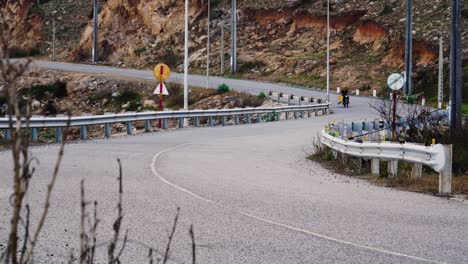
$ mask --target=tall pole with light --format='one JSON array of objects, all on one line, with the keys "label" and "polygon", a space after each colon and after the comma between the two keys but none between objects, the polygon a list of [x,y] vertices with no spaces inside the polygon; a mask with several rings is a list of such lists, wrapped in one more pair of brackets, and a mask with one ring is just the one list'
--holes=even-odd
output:
[{"label": "tall pole with light", "polygon": [[414,0],[407,0],[406,3],[406,34],[405,57],[405,72],[406,80],[405,87],[404,91],[406,95],[411,95],[412,93],[412,52],[413,48],[412,41],[412,1]]},{"label": "tall pole with light", "polygon": [[461,128],[462,124],[462,60],[461,62],[462,54],[462,49],[461,45],[462,35],[462,14],[463,2],[460,0],[452,0],[451,25],[450,61],[450,120],[450,125],[451,133],[453,133]]},{"label": "tall pole with light", "polygon": [[207,82],[206,87],[208,90],[209,86],[209,82],[210,66],[210,4],[211,0],[207,0],[208,17],[207,30]]},{"label": "tall pole with light", "polygon": [[330,0],[327,0],[327,67],[326,72],[327,70],[326,78],[327,78],[326,82],[327,88],[326,86],[327,92],[327,101],[330,101],[329,90],[330,92]]},{"label": "tall pole with light", "polygon": [[188,56],[189,56],[188,46],[189,26],[189,19],[188,15],[189,1],[185,0],[185,28],[184,49],[184,110],[188,110],[188,91],[188,66],[189,60]]},{"label": "tall pole with light", "polygon": [[93,15],[93,42],[92,57],[92,61],[93,63],[97,63],[98,61],[98,0],[94,0]]},{"label": "tall pole with light", "polygon": [[231,75],[235,73],[237,68],[237,13],[237,9],[236,0],[232,0],[231,27]]}]

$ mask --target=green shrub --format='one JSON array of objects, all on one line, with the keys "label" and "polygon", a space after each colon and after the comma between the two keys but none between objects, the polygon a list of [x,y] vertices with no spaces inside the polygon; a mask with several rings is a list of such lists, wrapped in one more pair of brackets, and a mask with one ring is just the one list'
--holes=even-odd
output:
[{"label": "green shrub", "polygon": [[265,92],[261,91],[258,95],[259,98],[263,99],[267,98],[267,96]]},{"label": "green shrub", "polygon": [[468,171],[468,148],[466,147],[468,144],[468,123],[465,123],[460,130],[450,134],[448,130],[442,139],[442,143],[447,144],[453,144],[453,149],[452,161],[453,171],[457,174],[462,174]]},{"label": "green shrub", "polygon": [[274,113],[264,114],[262,116],[262,121],[267,122],[273,122],[278,120],[278,113],[276,112],[272,112]]},{"label": "green shrub", "polygon": [[40,55],[40,50],[37,48],[24,49],[16,48],[11,48],[10,51],[10,58],[16,58],[31,57]]},{"label": "green shrub", "polygon": [[464,104],[463,103],[462,108],[463,115],[468,115],[468,104]]},{"label": "green shrub", "polygon": [[31,94],[32,98],[41,102],[42,102],[47,99],[48,98],[46,98],[48,94],[52,96],[54,98],[64,98],[68,96],[67,86],[67,82],[57,81],[51,84],[39,85],[35,85],[31,87]]},{"label": "green shrub", "polygon": [[407,96],[405,99],[405,100],[407,104],[411,104],[412,105],[416,103],[416,98],[413,96]]},{"label": "green shrub", "polygon": [[384,16],[393,12],[393,8],[390,6],[386,4],[382,10],[379,14],[379,16]]},{"label": "green shrub", "polygon": [[136,111],[141,105],[142,107],[142,95],[135,91],[129,90],[125,90],[113,98],[113,102],[118,105],[122,105],[128,103],[129,103],[129,105],[126,110],[132,111]]},{"label": "green shrub", "polygon": [[223,83],[224,84],[219,85],[217,89],[218,93],[220,93],[220,94],[229,92],[231,90],[230,88],[227,84]]}]

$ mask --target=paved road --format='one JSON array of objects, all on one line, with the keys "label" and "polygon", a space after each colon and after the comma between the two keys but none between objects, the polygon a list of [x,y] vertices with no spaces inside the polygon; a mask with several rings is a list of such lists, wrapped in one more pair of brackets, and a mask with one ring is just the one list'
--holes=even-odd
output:
[{"label": "paved road", "polygon": [[[124,263],[147,263],[145,245],[156,247],[160,253],[164,250],[176,208],[181,207],[180,221],[173,243],[171,263],[188,263],[190,259],[189,225],[194,225],[198,247],[198,263],[468,263],[468,205],[458,202],[429,196],[373,186],[366,182],[332,174],[315,163],[304,160],[312,141],[319,129],[332,118],[356,119],[370,117],[371,113],[367,105],[353,106],[348,110],[336,109],[336,114],[300,120],[226,127],[187,129],[68,145],[65,158],[55,192],[52,212],[47,223],[36,258],[38,263],[60,263],[68,257],[71,248],[78,249],[79,221],[79,181],[85,178],[88,198],[99,200],[100,242],[110,239],[111,224],[115,216],[117,164],[114,159],[121,158],[124,166],[125,210],[124,228],[129,230],[130,242],[123,256]],[[57,149],[56,145],[33,149],[33,154],[41,160],[28,200],[32,203],[41,202]],[[7,203],[9,191],[10,152],[0,153],[1,172],[0,177],[0,237],[5,237],[8,211]],[[101,245],[98,258],[103,262],[106,248]]]}]

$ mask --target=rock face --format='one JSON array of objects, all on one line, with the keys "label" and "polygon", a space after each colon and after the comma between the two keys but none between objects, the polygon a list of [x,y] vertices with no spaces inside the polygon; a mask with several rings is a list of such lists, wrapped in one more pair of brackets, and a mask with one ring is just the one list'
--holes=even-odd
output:
[{"label": "rock face", "polygon": [[[308,86],[325,87],[326,43],[326,0],[238,0],[238,30],[239,74],[258,79],[293,83]],[[405,23],[405,1],[387,0],[331,0],[331,36],[332,86],[349,86],[366,90],[373,88],[382,89],[388,73],[403,70]],[[99,59],[103,62],[121,66],[149,68],[162,61],[179,70],[183,59],[184,1],[174,0],[103,0],[99,15]],[[74,25],[59,30],[62,39],[68,40],[60,45],[62,57],[70,61],[89,61],[92,47],[92,0],[74,1],[43,1],[24,0],[20,1],[8,0],[1,7],[2,14],[19,24],[13,38],[16,45],[32,46],[40,42],[43,52],[47,53],[50,46],[50,10],[58,9],[57,19],[61,18],[61,25]],[[427,82],[422,81],[420,71],[426,72],[433,69],[438,57],[438,41],[441,36],[445,41],[444,49],[448,58],[450,6],[446,0],[425,1],[413,0],[414,10],[414,43],[415,85],[427,86]],[[230,36],[230,5],[223,1],[213,1],[211,13],[211,73],[219,74],[221,67],[221,39],[224,39],[225,70],[229,68]],[[207,9],[206,0],[191,0],[189,12],[190,20],[190,67],[195,70],[206,69]],[[225,35],[221,37],[221,27],[224,23]],[[465,22],[463,38],[468,34]],[[463,58],[467,57],[467,50],[463,50]],[[59,2],[58,6],[53,6],[52,2]],[[83,17],[76,14],[88,14]]]}]

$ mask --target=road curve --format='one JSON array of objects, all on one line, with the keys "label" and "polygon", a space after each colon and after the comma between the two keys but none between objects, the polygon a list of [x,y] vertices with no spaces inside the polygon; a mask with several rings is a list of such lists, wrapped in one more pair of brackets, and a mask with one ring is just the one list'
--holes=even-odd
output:
[{"label": "road curve", "polygon": [[[124,230],[128,230],[130,240],[123,257],[123,263],[147,263],[147,246],[155,247],[162,256],[177,206],[182,209],[171,252],[171,263],[189,263],[191,256],[188,228],[194,226],[197,245],[198,263],[468,263],[468,205],[450,200],[374,186],[366,182],[330,173],[319,165],[305,160],[313,139],[324,123],[334,118],[357,119],[371,117],[368,105],[363,103],[345,111],[337,107],[334,115],[295,120],[239,126],[204,128],[193,128],[67,145],[66,154],[54,194],[51,213],[42,236],[36,257],[37,263],[61,263],[68,258],[70,250],[79,248],[79,182],[85,178],[87,200],[98,200],[100,227],[98,261],[105,262],[106,243],[111,237],[111,225],[116,216],[117,184],[117,158],[122,159],[124,171]],[[58,147],[47,146],[33,149],[33,153],[40,161],[27,201],[32,204],[41,204]],[[1,152],[0,157],[1,171],[0,180],[0,238],[4,238],[7,231],[8,199],[10,186],[11,156],[10,152]],[[39,207],[33,207],[32,218],[37,218]]]}]

